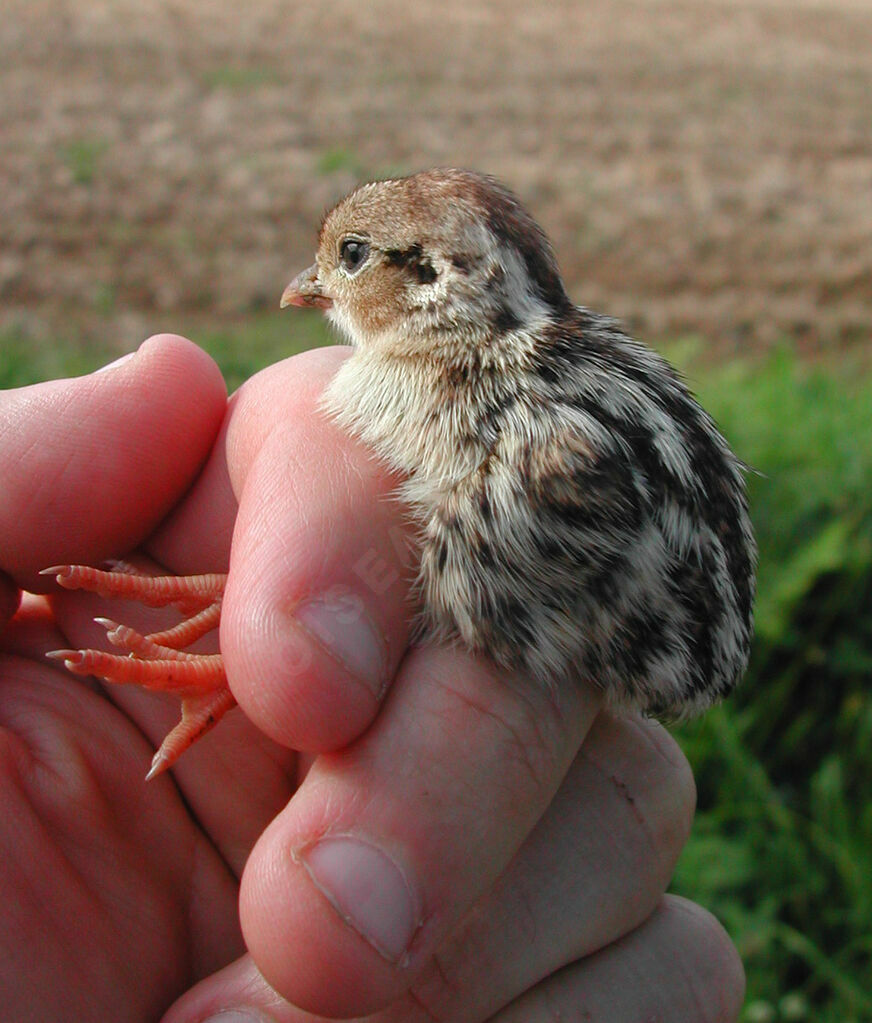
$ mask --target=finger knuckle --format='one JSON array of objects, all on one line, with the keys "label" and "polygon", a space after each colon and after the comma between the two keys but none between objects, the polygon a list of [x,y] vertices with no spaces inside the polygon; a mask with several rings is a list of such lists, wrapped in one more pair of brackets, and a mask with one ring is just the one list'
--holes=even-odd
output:
[{"label": "finger knuckle", "polygon": [[508,791],[517,799],[523,794],[535,799],[552,790],[560,777],[560,763],[568,743],[562,734],[563,726],[560,715],[534,694],[525,692],[523,687],[507,684],[504,679],[493,679],[493,690],[457,684],[447,678],[442,682],[449,701],[455,705],[450,717],[456,722],[461,715],[466,718],[465,732],[476,734],[479,740],[485,738],[494,765],[498,765]]}]

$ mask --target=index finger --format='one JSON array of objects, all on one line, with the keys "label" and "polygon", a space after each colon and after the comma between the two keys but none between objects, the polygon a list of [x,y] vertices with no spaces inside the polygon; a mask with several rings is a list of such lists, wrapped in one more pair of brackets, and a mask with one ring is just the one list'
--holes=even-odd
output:
[{"label": "index finger", "polygon": [[147,340],[131,358],[86,377],[48,382],[0,394],[0,566],[22,589],[47,590],[49,582],[38,575],[39,570],[56,563],[94,562],[129,551],[149,535],[187,489],[208,454],[225,412],[226,392],[220,372],[209,356],[190,342],[172,335],[161,335]]}]

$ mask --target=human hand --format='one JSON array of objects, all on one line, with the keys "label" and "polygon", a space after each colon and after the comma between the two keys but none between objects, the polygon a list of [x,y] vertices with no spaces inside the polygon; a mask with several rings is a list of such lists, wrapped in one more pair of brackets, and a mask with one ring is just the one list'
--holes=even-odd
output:
[{"label": "human hand", "polygon": [[[230,684],[253,725],[237,712],[183,757],[170,779],[141,783],[149,752],[177,715],[177,707],[152,695],[73,679],[41,660],[47,648],[94,644],[101,634],[91,621],[106,605],[81,592],[29,603],[4,632],[0,710],[4,755],[0,771],[7,950],[2,987],[36,1018],[154,1019],[181,994],[165,1023],[190,1023],[233,1008],[279,1022],[312,1019],[285,999],[319,1014],[376,1012],[377,1020],[537,1020],[586,1009],[590,1019],[735,1019],[741,995],[741,970],[723,931],[697,907],[662,895],[692,817],[693,783],[676,745],[657,724],[599,714],[596,694],[580,689],[555,701],[458,650],[408,649],[408,576],[400,513],[389,497],[395,482],[357,445],[314,411],[317,395],[343,356],[339,349],[312,352],[258,374],[234,399],[212,454],[191,490],[187,487],[208,455],[224,406],[215,368],[192,346],[164,337],[105,374],[9,396],[0,412],[3,478],[12,482],[0,500],[0,565],[18,586],[38,587],[37,569],[63,560],[92,562],[139,547],[140,558],[178,572],[223,570],[236,522],[221,637]],[[127,606],[112,615],[137,627],[155,613]],[[242,928],[250,951],[244,955],[235,902],[240,875]],[[15,586],[0,587],[8,617]]]}]

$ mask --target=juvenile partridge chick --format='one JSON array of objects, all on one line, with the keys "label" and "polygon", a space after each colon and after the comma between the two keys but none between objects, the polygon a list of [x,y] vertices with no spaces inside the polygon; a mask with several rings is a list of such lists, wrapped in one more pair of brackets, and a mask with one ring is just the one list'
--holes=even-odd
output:
[{"label": "juvenile partridge chick", "polygon": [[327,389],[326,409],[406,479],[399,492],[413,514],[420,537],[420,629],[427,638],[456,640],[501,664],[554,687],[583,677],[599,685],[611,703],[675,717],[702,708],[730,691],[746,666],[752,626],[754,549],[741,464],[672,368],[648,348],[628,338],[612,321],[570,303],[551,247],[542,230],[509,191],[492,178],[451,168],[363,185],[338,204],[323,221],[316,263],[287,287],[281,304],[320,306],[356,349]]},{"label": "juvenile partridge chick", "polygon": [[[547,237],[514,196],[494,179],[461,170],[440,169],[363,185],[340,202],[323,221],[316,263],[287,286],[281,305],[320,306],[355,347],[324,395],[325,410],[405,478],[399,492],[417,527],[421,561],[417,582],[420,637],[461,643],[542,684],[557,688],[584,678],[600,687],[608,703],[676,717],[700,709],[731,690],[746,666],[752,625],[754,550],[741,464],[672,368],[651,350],[627,337],[614,322],[570,303]],[[183,697],[183,719],[158,752],[150,775],[160,773],[233,703],[220,662],[176,651],[218,621],[223,577],[151,580],[130,574],[64,566],[54,570],[62,584],[168,603],[185,600],[192,618],[174,630],[145,637],[106,621],[110,639],[133,657],[89,651],[58,651],[72,671],[175,691]]]}]

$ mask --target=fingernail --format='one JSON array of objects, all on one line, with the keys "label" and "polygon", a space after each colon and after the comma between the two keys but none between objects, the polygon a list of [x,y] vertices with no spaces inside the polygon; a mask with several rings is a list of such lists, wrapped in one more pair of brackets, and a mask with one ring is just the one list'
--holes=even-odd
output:
[{"label": "fingernail", "polygon": [[246,1009],[230,1009],[221,1011],[213,1016],[209,1016],[203,1023],[271,1023],[271,1017],[268,1017],[259,1012]]},{"label": "fingernail", "polygon": [[420,923],[417,901],[405,876],[392,859],[381,850],[357,838],[343,836],[323,839],[302,853],[301,859],[314,883],[344,920],[386,959],[395,963],[400,962],[407,950]]},{"label": "fingernail", "polygon": [[94,372],[99,373],[114,369],[133,358],[137,352],[131,352],[122,356],[106,365],[99,368]]},{"label": "fingernail", "polygon": [[295,618],[309,634],[313,637],[354,676],[362,680],[378,695],[385,684],[385,660],[384,641],[369,618],[361,598],[345,587],[335,587],[323,596],[312,599],[295,609]]}]

